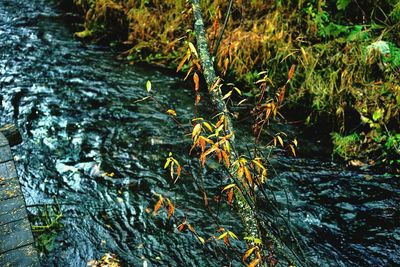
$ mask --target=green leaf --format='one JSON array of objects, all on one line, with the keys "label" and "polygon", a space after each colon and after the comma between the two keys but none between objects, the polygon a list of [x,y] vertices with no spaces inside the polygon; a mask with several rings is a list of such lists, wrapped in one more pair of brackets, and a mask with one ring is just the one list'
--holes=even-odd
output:
[{"label": "green leaf", "polygon": [[337,0],[337,9],[339,10],[343,10],[347,8],[347,7],[351,2],[351,0]]},{"label": "green leaf", "polygon": [[377,122],[378,121],[383,118],[383,110],[378,108],[377,111],[376,109],[372,116],[373,121]]},{"label": "green leaf", "polygon": [[146,83],[146,89],[148,93],[150,93],[152,86],[151,82],[149,79]]}]

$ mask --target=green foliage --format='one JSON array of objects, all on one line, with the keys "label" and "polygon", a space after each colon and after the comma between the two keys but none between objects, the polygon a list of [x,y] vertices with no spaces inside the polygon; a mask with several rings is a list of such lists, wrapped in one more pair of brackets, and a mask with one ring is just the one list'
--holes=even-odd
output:
[{"label": "green foliage", "polygon": [[357,158],[359,151],[360,136],[356,133],[351,134],[346,136],[344,136],[338,133],[333,133],[332,135],[332,139],[334,147],[333,152],[334,155],[337,155],[346,160],[352,159],[353,158]]}]

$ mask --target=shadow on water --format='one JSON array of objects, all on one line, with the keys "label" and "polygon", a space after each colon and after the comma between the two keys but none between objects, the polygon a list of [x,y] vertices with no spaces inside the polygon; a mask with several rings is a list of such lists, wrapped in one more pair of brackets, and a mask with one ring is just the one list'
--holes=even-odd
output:
[{"label": "shadow on water", "polygon": [[[193,94],[176,79],[152,70],[131,66],[115,59],[115,54],[73,40],[71,31],[65,25],[66,18],[44,0],[30,1],[0,1],[0,54],[1,124],[12,121],[17,123],[26,141],[14,151],[23,188],[28,204],[52,203],[55,196],[61,204],[63,227],[57,233],[53,249],[41,255],[45,266],[85,266],[90,259],[101,257],[107,251],[115,253],[126,263],[133,266],[141,266],[145,260],[155,266],[220,266],[228,259],[221,254],[215,255],[212,247],[203,247],[191,234],[176,234],[176,222],[166,220],[164,216],[154,217],[145,210],[156,202],[155,192],[170,196],[176,204],[189,203],[192,222],[204,237],[215,232],[215,226],[204,209],[196,186],[189,177],[183,177],[177,185],[172,185],[162,167],[169,150],[178,155],[187,155],[188,142],[167,117],[153,102],[134,102],[145,96],[144,85],[150,79],[159,100],[169,108],[174,108],[186,124],[192,115]],[[398,177],[351,171],[331,163],[302,158],[294,159],[278,154],[272,159],[278,175],[270,181],[281,209],[286,212],[286,198],[282,188],[286,188],[291,205],[289,209],[291,221],[304,244],[307,255],[314,266],[396,266],[400,263],[399,188]],[[237,219],[225,206],[220,213],[224,223],[238,229]],[[207,186],[221,183],[221,177],[213,172],[205,173]],[[33,208],[29,210],[34,216],[37,211]]]}]

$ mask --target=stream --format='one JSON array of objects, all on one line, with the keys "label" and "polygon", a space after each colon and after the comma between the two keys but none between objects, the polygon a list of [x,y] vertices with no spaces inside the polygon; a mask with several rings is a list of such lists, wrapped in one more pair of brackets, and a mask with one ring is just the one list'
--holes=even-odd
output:
[{"label": "stream", "polygon": [[[21,1],[0,0],[0,124],[15,123],[21,131],[24,143],[13,149],[20,179],[32,222],[40,225],[40,215],[48,204],[58,207],[62,213],[60,229],[47,234],[35,233],[44,247],[40,255],[43,266],[85,266],[88,261],[101,258],[106,252],[113,252],[125,266],[218,266],[228,265],[241,266],[240,256],[229,258],[223,245],[203,245],[190,233],[180,233],[176,230],[179,220],[168,220],[165,211],[153,217],[152,210],[158,198],[156,194],[167,196],[177,205],[177,218],[182,219],[186,214],[200,236],[207,238],[216,233],[216,227],[205,208],[197,185],[189,175],[184,175],[173,185],[163,166],[170,150],[179,159],[186,170],[190,142],[153,100],[138,101],[147,95],[145,88],[146,81],[151,79],[153,91],[159,103],[176,111],[180,120],[188,125],[193,115],[194,94],[179,79],[154,69],[136,66],[117,59],[118,55],[103,47],[85,44],[74,38],[69,24],[73,15],[63,13],[48,0]],[[306,157],[293,158],[280,151],[270,159],[277,173],[271,173],[271,185],[283,214],[290,211],[290,220],[311,266],[400,266],[400,178],[393,175],[374,173],[367,170],[351,170],[329,161]],[[219,204],[219,216],[223,225],[240,233],[240,221],[227,204]],[[211,166],[210,171],[197,171],[205,178],[205,188],[223,187],[223,177]],[[266,208],[264,215],[269,216]]]}]

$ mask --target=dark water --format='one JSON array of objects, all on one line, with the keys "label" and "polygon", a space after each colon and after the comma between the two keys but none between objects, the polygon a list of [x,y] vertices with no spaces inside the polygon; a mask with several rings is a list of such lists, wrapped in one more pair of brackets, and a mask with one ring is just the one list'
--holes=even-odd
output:
[{"label": "dark water", "polygon": [[[176,217],[181,220],[186,214],[200,235],[206,238],[215,233],[216,225],[203,207],[198,188],[189,175],[185,175],[173,186],[162,167],[169,150],[182,159],[184,167],[188,141],[156,104],[150,101],[134,102],[146,95],[144,88],[147,80],[151,80],[158,99],[166,107],[175,109],[184,123],[188,124],[193,115],[193,96],[190,90],[184,88],[177,79],[152,70],[134,67],[117,60],[116,55],[98,47],[87,46],[73,39],[71,30],[67,27],[69,15],[63,15],[45,0],[11,1],[1,0],[0,5],[0,84],[1,92],[0,123],[16,122],[23,135],[24,143],[14,150],[26,200],[29,205],[53,203],[55,198],[61,205],[63,227],[57,231],[50,250],[42,254],[43,266],[85,266],[90,259],[99,258],[107,251],[118,255],[127,266],[143,266],[144,262],[151,266],[220,266],[230,261],[221,245],[202,246],[193,235],[176,233],[177,220],[167,221],[165,212],[155,217],[145,211],[153,206],[158,198],[153,193],[159,193],[171,198],[180,210]],[[294,159],[281,154],[271,158],[278,174],[270,180],[280,208],[286,214],[286,197],[282,188],[286,189],[291,204],[289,209],[291,221],[311,266],[400,266],[400,177],[348,170],[332,163],[303,158]],[[221,225],[240,232],[236,216],[225,204],[219,210]],[[206,188],[224,182],[217,172],[203,173]],[[38,222],[38,208],[31,207],[32,220]],[[103,172],[116,173],[112,178]],[[270,219],[267,208],[264,216]],[[238,261],[233,261],[233,266],[240,265]]]}]

